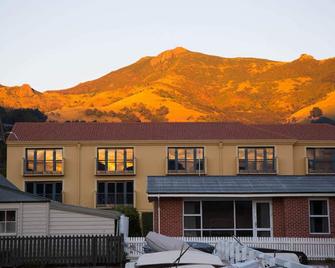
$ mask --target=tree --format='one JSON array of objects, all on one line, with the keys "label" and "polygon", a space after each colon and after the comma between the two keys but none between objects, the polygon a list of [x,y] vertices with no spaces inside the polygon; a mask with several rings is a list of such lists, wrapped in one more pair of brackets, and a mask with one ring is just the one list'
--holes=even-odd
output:
[{"label": "tree", "polygon": [[312,107],[314,108],[310,111],[310,115],[309,118],[313,120],[314,119],[321,117],[323,114],[322,110],[318,107]]}]

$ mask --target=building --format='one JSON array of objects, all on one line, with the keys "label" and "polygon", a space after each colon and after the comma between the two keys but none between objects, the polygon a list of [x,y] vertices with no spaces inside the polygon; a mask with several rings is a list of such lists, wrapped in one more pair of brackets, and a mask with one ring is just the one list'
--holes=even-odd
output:
[{"label": "building", "polygon": [[95,234],[116,234],[120,213],[113,211],[107,211],[62,204],[45,198],[21,191],[6,179],[0,175],[0,236],[5,235],[16,235],[20,236],[25,235],[60,235]]},{"label": "building", "polygon": [[21,189],[70,204],[96,208],[111,208],[117,205],[127,205],[134,206],[142,213],[153,213],[155,230],[168,235],[216,236],[235,234],[239,236],[320,236],[324,237],[335,236],[335,127],[327,124],[285,125],[246,125],[238,123],[16,123],[8,140],[8,156],[7,173],[12,182]]}]

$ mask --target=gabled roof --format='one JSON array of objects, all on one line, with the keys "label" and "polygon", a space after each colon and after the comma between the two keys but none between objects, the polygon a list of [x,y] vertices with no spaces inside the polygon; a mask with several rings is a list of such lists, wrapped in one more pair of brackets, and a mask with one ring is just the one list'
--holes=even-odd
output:
[{"label": "gabled roof", "polygon": [[0,175],[0,203],[4,203],[29,202],[48,202],[51,200],[42,197],[25,192],[24,192],[20,190],[5,178],[4,177]]},{"label": "gabled roof", "polygon": [[271,175],[267,176],[251,176],[246,176],[148,176],[147,191],[149,196],[153,194],[243,194],[261,194],[265,195],[302,194],[328,194],[335,195],[335,176],[275,176]]},{"label": "gabled roof", "polygon": [[327,124],[305,124],[299,125],[295,124],[275,125],[247,125],[239,123],[205,122],[170,123],[166,122],[154,123],[79,123],[75,122],[63,123],[58,123],[47,122],[43,123],[16,123],[13,128],[12,133],[8,136],[8,141],[72,141],[127,140],[224,140],[257,139],[262,140],[266,139],[319,140],[335,140],[335,127]]}]

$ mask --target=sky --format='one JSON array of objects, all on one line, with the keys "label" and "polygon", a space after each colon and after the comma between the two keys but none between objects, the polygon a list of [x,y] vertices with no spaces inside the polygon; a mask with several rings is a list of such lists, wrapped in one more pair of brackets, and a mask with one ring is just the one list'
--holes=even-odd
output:
[{"label": "sky", "polygon": [[312,54],[317,59],[335,57],[335,0],[201,0],[140,0],[94,0],[0,0],[0,84],[11,86],[28,83],[35,89],[40,91],[69,88],[79,83],[94,79],[112,71],[130,64],[147,55],[156,55],[165,50],[181,46],[193,51],[225,57],[254,57],[285,61],[295,60],[302,53]]}]

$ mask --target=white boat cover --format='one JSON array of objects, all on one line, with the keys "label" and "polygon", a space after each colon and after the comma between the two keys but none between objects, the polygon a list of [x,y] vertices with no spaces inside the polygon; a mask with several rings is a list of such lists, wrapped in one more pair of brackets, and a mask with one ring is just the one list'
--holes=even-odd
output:
[{"label": "white boat cover", "polygon": [[230,265],[234,268],[262,268],[263,266],[260,262],[259,260],[249,260],[244,262],[240,262]]},{"label": "white boat cover", "polygon": [[[145,254],[140,256],[136,263],[136,267],[155,266],[159,267],[166,266],[173,266],[178,258],[179,258],[181,254],[181,250],[174,250],[172,251],[168,251],[152,253]],[[222,262],[219,257],[211,254],[206,253],[199,251],[191,251],[187,250],[182,256],[179,261],[177,265],[196,265],[200,268],[198,265],[205,265],[206,268],[211,266],[216,267],[221,267],[226,266]]]},{"label": "white boat cover", "polygon": [[[174,250],[178,250],[185,249],[189,247],[189,245],[182,240],[170,237],[153,232],[149,232],[145,238],[147,244],[154,252],[158,252]],[[198,250],[191,248],[188,250],[198,251]]]}]

